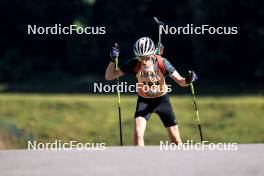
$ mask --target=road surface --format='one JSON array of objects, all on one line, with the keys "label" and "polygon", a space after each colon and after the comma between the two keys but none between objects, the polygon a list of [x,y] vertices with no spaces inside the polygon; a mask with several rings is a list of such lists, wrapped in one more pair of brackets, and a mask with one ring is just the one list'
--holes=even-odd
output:
[{"label": "road surface", "polygon": [[0,150],[0,175],[3,176],[94,176],[131,176],[142,175],[146,176],[167,175],[179,176],[183,175],[190,176],[195,175],[212,176],[264,176],[264,144],[244,144],[238,146],[237,151],[213,151],[206,149],[202,151],[192,150],[187,151],[179,150],[160,150],[160,146],[151,146],[142,148],[134,147],[108,147],[103,151],[80,151],[76,150],[68,151],[53,151],[47,150],[43,151],[25,150]]}]

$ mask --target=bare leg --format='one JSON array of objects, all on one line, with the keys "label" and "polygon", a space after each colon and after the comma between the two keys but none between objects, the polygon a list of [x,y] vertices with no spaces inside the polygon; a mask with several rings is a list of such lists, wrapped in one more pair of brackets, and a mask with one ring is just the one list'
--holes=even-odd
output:
[{"label": "bare leg", "polygon": [[135,119],[135,125],[134,140],[135,145],[140,146],[144,146],[144,134],[146,127],[146,119],[142,117],[138,117],[136,118]]},{"label": "bare leg", "polygon": [[176,125],[174,126],[168,127],[166,128],[171,142],[177,144],[182,144],[182,142],[180,137],[179,128],[178,130],[178,125]]}]

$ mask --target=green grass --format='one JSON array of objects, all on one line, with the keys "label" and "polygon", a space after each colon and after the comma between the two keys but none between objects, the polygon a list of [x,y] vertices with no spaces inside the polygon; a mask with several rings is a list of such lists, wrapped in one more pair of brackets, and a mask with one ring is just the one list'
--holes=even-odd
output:
[{"label": "green grass", "polygon": [[[0,142],[7,148],[26,148],[26,140],[35,140],[49,142],[59,139],[64,141],[75,140],[81,142],[106,142],[107,145],[119,145],[119,133],[117,103],[117,97],[113,95],[106,96],[76,95],[49,95],[27,94],[0,94]],[[212,142],[264,143],[264,114],[264,99],[260,96],[211,97],[201,97],[197,96],[197,101],[205,139]],[[195,113],[191,96],[171,96],[172,104],[177,117],[181,134],[183,140],[191,139],[198,142],[199,140],[199,135]],[[136,96],[122,96],[121,99],[124,141],[125,145],[133,145],[133,117],[136,104]],[[153,114],[147,125],[145,137],[145,141],[147,145],[158,145],[160,140],[167,140],[166,132],[158,116]]]}]

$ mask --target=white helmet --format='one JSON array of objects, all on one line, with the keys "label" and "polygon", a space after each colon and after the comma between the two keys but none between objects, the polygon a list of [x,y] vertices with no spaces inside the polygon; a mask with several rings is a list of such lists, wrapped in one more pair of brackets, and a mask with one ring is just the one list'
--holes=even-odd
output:
[{"label": "white helmet", "polygon": [[143,37],[139,39],[135,42],[134,47],[134,54],[137,56],[147,56],[155,53],[155,46],[154,42],[149,38],[147,37]]}]

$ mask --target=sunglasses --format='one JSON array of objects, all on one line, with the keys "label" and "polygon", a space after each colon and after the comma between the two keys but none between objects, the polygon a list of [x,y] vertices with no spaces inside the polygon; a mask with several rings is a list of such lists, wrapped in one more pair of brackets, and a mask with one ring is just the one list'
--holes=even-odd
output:
[{"label": "sunglasses", "polygon": [[150,60],[152,56],[150,55],[148,56],[139,56],[137,57],[139,61],[146,60]]}]

